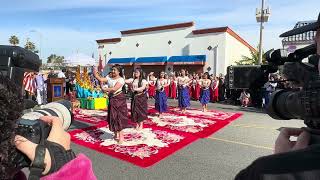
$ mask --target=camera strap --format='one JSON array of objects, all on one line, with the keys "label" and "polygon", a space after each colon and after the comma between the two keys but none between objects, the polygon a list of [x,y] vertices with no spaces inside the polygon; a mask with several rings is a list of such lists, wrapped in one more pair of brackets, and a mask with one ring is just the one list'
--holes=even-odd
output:
[{"label": "camera strap", "polygon": [[43,123],[40,123],[40,127],[41,131],[40,136],[40,141],[36,148],[35,152],[35,156],[34,160],[31,165],[29,169],[30,171],[29,178],[27,179],[32,180],[39,180],[41,176],[42,178],[42,173],[45,169],[45,162],[44,164],[46,149],[45,142],[44,125]]},{"label": "camera strap", "polygon": [[35,152],[35,158],[29,169],[30,169],[29,180],[39,180],[42,175],[42,173],[45,169],[44,158],[45,160],[46,147],[44,145],[40,144],[38,145],[37,146]]}]

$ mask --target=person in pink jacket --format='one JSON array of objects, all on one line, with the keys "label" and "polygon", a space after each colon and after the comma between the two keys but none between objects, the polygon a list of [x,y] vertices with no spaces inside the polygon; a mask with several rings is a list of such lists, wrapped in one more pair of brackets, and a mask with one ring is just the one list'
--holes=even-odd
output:
[{"label": "person in pink jacket", "polygon": [[[0,75],[0,140],[1,144],[0,149],[0,179],[26,180],[26,177],[22,171],[18,168],[15,159],[16,156],[19,151],[26,155],[31,160],[30,169],[36,169],[39,171],[30,171],[29,179],[35,180],[36,179],[49,180],[53,179],[84,180],[95,180],[96,178],[93,171],[91,161],[83,154],[75,155],[70,147],[70,135],[62,128],[62,122],[58,117],[48,116],[44,116],[39,119],[51,125],[51,130],[47,139],[43,140],[40,145],[36,144],[21,136],[17,135],[17,120],[21,117],[24,105],[22,95],[18,86],[8,78]],[[35,166],[39,164],[42,166]]]}]

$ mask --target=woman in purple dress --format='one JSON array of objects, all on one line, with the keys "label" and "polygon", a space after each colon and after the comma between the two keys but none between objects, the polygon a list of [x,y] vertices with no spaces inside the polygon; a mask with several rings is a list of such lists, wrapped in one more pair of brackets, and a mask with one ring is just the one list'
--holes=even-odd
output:
[{"label": "woman in purple dress", "polygon": [[180,108],[183,114],[184,113],[186,112],[186,108],[190,106],[190,99],[189,88],[188,88],[190,80],[186,75],[186,73],[185,69],[182,69],[181,71],[181,75],[182,76],[178,77],[178,103]]},{"label": "woman in purple dress", "polygon": [[100,77],[97,72],[96,67],[94,70],[94,76],[101,82],[106,82],[108,86],[108,88],[104,87],[102,87],[103,92],[108,92],[109,98],[108,114],[107,123],[108,121],[110,131],[114,132],[114,139],[120,144],[122,143],[124,139],[122,130],[128,127],[128,112],[125,94],[123,92],[123,86],[125,85],[125,81],[123,77],[122,71],[122,67],[119,65],[114,65],[112,68],[112,75],[111,77],[107,76],[106,78]]},{"label": "woman in purple dress", "polygon": [[159,112],[159,116],[161,119],[161,115],[162,113],[167,111],[167,97],[165,91],[165,89],[168,85],[168,83],[166,79],[165,78],[165,72],[161,71],[158,79],[156,83],[156,88],[155,105],[155,109]]},{"label": "woman in purple dress", "polygon": [[138,130],[142,130],[143,128],[143,121],[147,119],[148,117],[148,104],[147,91],[147,86],[148,82],[147,81],[144,77],[143,72],[141,68],[137,68],[134,72],[134,78],[131,78],[125,81],[127,83],[132,85],[132,90],[131,109],[131,113],[132,121],[136,123],[136,129]]},{"label": "woman in purple dress", "polygon": [[201,111],[206,112],[207,112],[208,109],[207,104],[209,103],[210,99],[210,90],[209,86],[210,88],[211,80],[209,79],[209,75],[208,72],[204,73],[203,78],[203,79],[200,80],[201,92],[200,98],[200,102],[202,105],[203,110]]}]

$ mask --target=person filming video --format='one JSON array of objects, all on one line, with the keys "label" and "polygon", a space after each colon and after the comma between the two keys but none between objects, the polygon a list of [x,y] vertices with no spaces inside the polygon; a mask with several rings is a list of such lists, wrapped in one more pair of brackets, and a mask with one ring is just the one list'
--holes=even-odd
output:
[{"label": "person filming video", "polygon": [[58,117],[52,116],[41,116],[40,121],[49,125],[51,129],[44,143],[34,143],[29,139],[18,134],[19,130],[18,121],[21,117],[24,106],[22,96],[17,85],[7,77],[0,75],[0,140],[1,144],[0,149],[0,179],[8,179],[21,180],[26,179],[26,177],[19,167],[16,158],[18,153],[22,153],[31,161],[29,178],[30,180],[41,179],[67,179],[71,180],[80,179],[91,180],[96,178],[93,172],[91,162],[85,155],[81,154],[75,156],[70,147],[70,135],[63,129],[62,122]]},{"label": "person filming video", "polygon": [[[312,111],[314,116],[312,118],[305,116],[305,124],[309,127],[303,128],[282,128],[278,137],[275,143],[274,153],[275,154],[259,158],[246,168],[238,173],[238,175],[234,178],[237,180],[276,180],[280,179],[293,180],[299,179],[318,180],[320,179],[320,146],[319,139],[320,135],[319,124],[319,109],[314,108],[318,110]],[[315,43],[316,45],[316,56],[318,63],[318,72],[320,72],[320,14],[319,12],[318,20],[314,23],[294,29],[283,34],[279,37],[286,37],[311,31],[316,31]],[[297,137],[296,141],[290,140],[290,137]],[[319,99],[313,99],[313,102],[319,102]],[[312,104],[312,108],[317,106],[319,104]],[[282,104],[282,107],[286,108],[286,104]],[[315,88],[314,91],[315,92],[320,90]],[[292,108],[295,104],[291,104]],[[314,78],[319,80],[319,77]],[[319,98],[319,95],[315,96]],[[293,119],[292,117],[287,119]],[[290,111],[285,111],[290,113]]]}]

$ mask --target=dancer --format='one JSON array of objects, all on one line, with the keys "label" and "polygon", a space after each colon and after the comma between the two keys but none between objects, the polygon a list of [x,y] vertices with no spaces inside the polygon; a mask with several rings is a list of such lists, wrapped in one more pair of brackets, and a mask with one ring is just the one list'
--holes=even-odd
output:
[{"label": "dancer", "polygon": [[150,98],[154,98],[155,96],[156,86],[155,88],[157,79],[155,77],[153,72],[151,72],[148,76],[148,80],[147,78],[148,84],[148,88],[149,86],[148,91],[148,97]]},{"label": "dancer", "polygon": [[167,111],[167,97],[165,91],[165,89],[168,85],[167,80],[165,78],[165,74],[162,70],[162,72],[160,72],[159,78],[156,83],[157,91],[156,90],[155,103],[155,108],[159,113],[159,118],[161,118],[161,115],[162,113]]},{"label": "dancer", "polygon": [[177,87],[176,83],[177,85],[176,78],[173,76],[175,75],[171,76],[170,77],[170,98],[175,99],[176,99],[177,95]]},{"label": "dancer", "polygon": [[164,91],[165,89],[166,96],[169,97],[170,85],[170,80],[168,74],[165,74],[165,79],[167,83],[167,86],[166,84]]},{"label": "dancer", "polygon": [[143,72],[141,68],[137,68],[134,72],[134,78],[131,78],[125,81],[128,85],[129,83],[132,88],[131,111],[131,113],[132,121],[136,123],[136,129],[140,131],[141,130],[143,129],[143,121],[147,119],[148,109],[148,101],[147,97],[146,92],[147,85],[148,83],[145,78]]},{"label": "dancer", "polygon": [[208,109],[207,104],[209,103],[210,99],[210,91],[209,86],[210,88],[211,80],[209,79],[209,75],[207,71],[205,74],[204,72],[203,79],[200,80],[201,89],[200,102],[202,105],[203,110],[201,111],[206,112],[207,112]]},{"label": "dancer", "polygon": [[201,89],[200,83],[200,79],[198,74],[196,74],[195,79],[196,79],[195,94],[196,100],[199,100],[200,99]]},{"label": "dancer", "polygon": [[98,73],[96,68],[94,68],[94,76],[101,82],[106,82],[108,86],[108,88],[104,86],[102,89],[103,91],[108,93],[109,97],[108,115],[107,122],[108,122],[110,131],[114,132],[114,138],[119,144],[123,143],[124,138],[122,130],[128,127],[128,111],[127,107],[126,98],[123,92],[123,86],[125,85],[125,81],[123,77],[122,71],[122,67],[117,64],[112,67],[112,72],[111,77],[107,76],[106,78],[100,77]]},{"label": "dancer", "polygon": [[218,89],[219,85],[219,78],[217,77],[213,78],[215,79],[213,83],[213,94],[214,92],[213,97],[213,102],[218,102],[219,100],[219,87]]},{"label": "dancer", "polygon": [[190,99],[189,90],[188,85],[189,87],[190,80],[186,75],[186,71],[187,70],[183,69],[181,71],[181,77],[178,77],[178,102],[181,112],[184,113],[186,112],[186,108],[190,106]]}]

